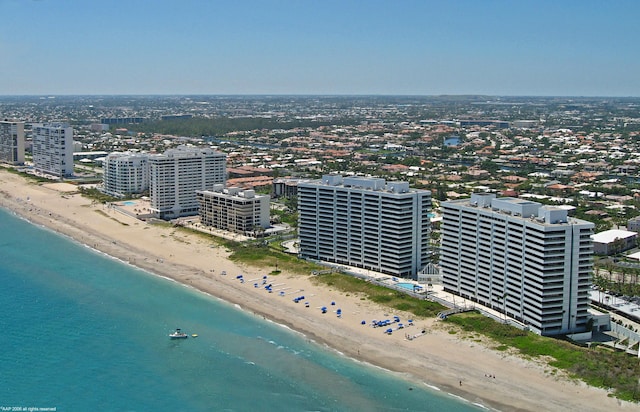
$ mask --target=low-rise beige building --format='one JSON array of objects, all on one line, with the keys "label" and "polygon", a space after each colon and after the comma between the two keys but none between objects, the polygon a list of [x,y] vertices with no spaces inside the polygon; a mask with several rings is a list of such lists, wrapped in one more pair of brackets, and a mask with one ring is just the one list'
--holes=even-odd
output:
[{"label": "low-rise beige building", "polygon": [[638,233],[630,231],[615,229],[602,232],[592,235],[594,252],[597,255],[611,255],[631,249],[636,246],[636,244]]},{"label": "low-rise beige building", "polygon": [[242,190],[238,188],[226,188],[222,185],[215,185],[213,190],[197,191],[196,193],[199,204],[199,213],[201,225],[249,236],[259,237],[270,225],[269,205],[270,201],[270,195],[256,195],[255,190]]}]

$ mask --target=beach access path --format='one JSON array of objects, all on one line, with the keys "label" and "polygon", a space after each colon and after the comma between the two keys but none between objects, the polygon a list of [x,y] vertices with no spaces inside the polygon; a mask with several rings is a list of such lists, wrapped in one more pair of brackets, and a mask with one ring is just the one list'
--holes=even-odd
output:
[{"label": "beach access path", "polygon": [[[431,319],[421,319],[327,287],[314,284],[310,275],[284,273],[266,278],[273,290],[271,294],[261,285],[267,270],[238,265],[228,259],[228,251],[203,237],[165,226],[149,224],[92,201],[73,191],[72,185],[34,183],[4,170],[0,170],[0,205],[37,224],[42,225],[98,250],[156,274],[170,278],[210,294],[266,319],[286,325],[305,334],[309,339],[328,346],[350,357],[403,374],[407,379],[407,389],[423,384],[433,386],[494,410],[509,411],[553,411],[576,410],[587,411],[640,410],[639,406],[608,397],[607,390],[590,387],[581,382],[568,379],[548,365],[495,349],[484,337],[449,333],[447,324]],[[387,334],[384,328],[374,328],[369,324],[373,320],[392,319],[398,315],[406,327]],[[293,297],[305,296],[304,300],[295,303]],[[413,317],[413,326],[408,326],[406,321]],[[324,306],[328,309],[325,314],[319,309]]]}]

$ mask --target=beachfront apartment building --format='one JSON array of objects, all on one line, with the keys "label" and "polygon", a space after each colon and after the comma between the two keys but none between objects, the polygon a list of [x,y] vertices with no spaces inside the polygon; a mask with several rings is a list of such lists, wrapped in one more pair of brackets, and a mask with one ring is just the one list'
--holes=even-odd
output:
[{"label": "beachfront apartment building", "polygon": [[264,233],[264,230],[270,227],[270,195],[257,195],[254,190],[243,190],[237,187],[227,188],[220,184],[214,186],[212,190],[200,191],[196,192],[199,204],[200,223],[203,225],[248,236],[258,236]]},{"label": "beachfront apartment building", "polygon": [[107,155],[103,163],[103,186],[102,191],[107,194],[116,197],[126,197],[143,193],[149,189],[149,154],[144,153],[124,152],[115,152]]},{"label": "beachfront apartment building", "polygon": [[297,196],[297,187],[300,182],[308,182],[312,179],[304,178],[296,178],[288,177],[286,178],[277,178],[273,180],[272,187],[272,192],[275,198],[283,197],[288,198]]},{"label": "beachfront apartment building", "polygon": [[74,171],[73,152],[73,130],[71,126],[65,123],[50,123],[48,124],[34,124],[32,127],[32,155],[33,165],[36,172],[48,176],[53,176],[60,179],[72,176]]},{"label": "beachfront apartment building", "polygon": [[0,120],[0,161],[14,165],[19,165],[24,164],[25,158],[25,145],[24,122],[14,121],[8,119]]},{"label": "beachfront apartment building", "polygon": [[538,334],[553,335],[589,332],[589,295],[593,262],[593,223],[568,217],[568,210],[512,197],[497,198],[495,194],[477,193],[469,198],[442,202],[440,266],[444,290],[495,310],[527,326]]},{"label": "beachfront apartment building", "polygon": [[302,258],[356,267],[400,277],[413,278],[430,262],[430,227],[431,191],[410,189],[408,182],[387,182],[382,178],[344,177],[337,175],[324,175],[321,180],[298,182],[299,242],[299,253]]},{"label": "beachfront apartment building", "polygon": [[210,148],[200,148],[188,146],[180,146],[176,148],[169,149],[162,154],[154,155],[149,157],[149,169],[150,175],[149,190],[151,214],[155,217],[167,220],[184,216],[198,215],[199,206],[196,191],[211,190],[218,184],[226,184],[226,155]]}]

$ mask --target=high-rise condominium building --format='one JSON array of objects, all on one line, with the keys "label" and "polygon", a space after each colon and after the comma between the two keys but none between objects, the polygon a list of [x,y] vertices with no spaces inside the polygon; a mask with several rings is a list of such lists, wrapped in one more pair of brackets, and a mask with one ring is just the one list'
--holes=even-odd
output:
[{"label": "high-rise condominium building", "polygon": [[201,148],[182,146],[173,149],[169,149],[163,154],[149,157],[151,212],[154,216],[163,219],[170,219],[185,216],[197,215],[199,206],[196,192],[202,190],[212,190],[216,184],[224,184],[226,180],[226,155],[208,148]]},{"label": "high-rise condominium building", "polygon": [[272,187],[272,191],[275,198],[284,197],[293,197],[297,196],[297,187],[300,182],[308,182],[312,180],[307,178],[277,178],[273,180]]},{"label": "high-rise condominium building", "polygon": [[257,236],[270,226],[270,216],[269,209],[270,195],[256,195],[255,190],[242,190],[238,188],[226,188],[221,184],[215,185],[212,191],[197,191],[200,220],[203,225],[212,227],[249,236]]},{"label": "high-rise condominium building", "polygon": [[595,225],[589,222],[568,217],[567,210],[511,197],[497,198],[495,194],[474,194],[469,198],[441,203],[442,212],[440,265],[445,290],[499,311],[527,325],[538,334],[547,335],[588,332],[588,311],[591,279],[593,247],[591,236]]},{"label": "high-rise condominium building", "polygon": [[24,122],[13,121],[5,119],[0,122],[0,162],[6,162],[14,165],[23,164],[25,159],[25,147]]},{"label": "high-rise condominium building", "polygon": [[430,225],[431,195],[430,191],[410,189],[408,182],[386,182],[381,178],[344,177],[337,175],[324,175],[320,181],[298,183],[298,198],[300,253],[301,257],[362,268],[401,277],[414,277],[430,261]]},{"label": "high-rise condominium building", "polygon": [[149,155],[145,154],[128,152],[118,152],[107,155],[103,164],[103,189],[104,193],[117,197],[124,197],[136,194],[140,194],[149,189]]},{"label": "high-rise condominium building", "polygon": [[73,154],[73,130],[68,124],[62,123],[53,123],[49,124],[33,124],[33,149],[32,147],[34,169],[42,174],[56,176],[60,178],[72,176],[74,171]]}]

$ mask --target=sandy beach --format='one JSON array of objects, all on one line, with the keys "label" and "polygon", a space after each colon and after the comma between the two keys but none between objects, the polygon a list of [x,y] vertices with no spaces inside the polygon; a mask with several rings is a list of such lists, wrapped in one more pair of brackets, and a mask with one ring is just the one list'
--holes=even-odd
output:
[{"label": "sandy beach", "polygon": [[[314,285],[310,275],[296,275],[285,273],[268,277],[274,292],[269,294],[263,287],[254,287],[254,283],[260,283],[268,270],[239,266],[228,259],[228,252],[207,239],[170,228],[145,223],[82,197],[68,184],[36,184],[3,170],[0,174],[0,205],[37,224],[45,226],[87,245],[136,266],[196,288],[265,318],[288,326],[320,344],[325,344],[346,355],[405,375],[408,380],[408,386],[430,385],[491,409],[503,411],[545,411],[576,410],[585,411],[640,410],[640,406],[610,398],[605,390],[590,387],[559,375],[552,367],[493,349],[482,338],[448,333],[447,326],[432,319],[413,318],[415,323],[388,336],[383,329],[369,326],[370,320],[391,318],[396,314],[406,324],[409,314],[391,310],[354,296]],[[293,297],[306,296],[302,302],[294,303]],[[414,339],[406,339],[407,335],[420,335]],[[323,314],[320,309],[323,305],[329,310]],[[236,278],[242,273],[245,282]]]}]

